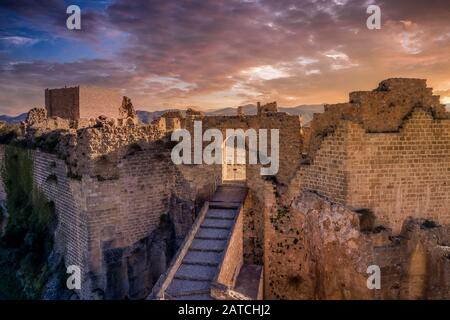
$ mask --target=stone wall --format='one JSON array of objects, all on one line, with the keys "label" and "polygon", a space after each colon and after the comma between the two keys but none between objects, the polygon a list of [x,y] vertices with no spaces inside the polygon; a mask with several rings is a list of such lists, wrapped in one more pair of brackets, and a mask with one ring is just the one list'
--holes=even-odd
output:
[{"label": "stone wall", "polygon": [[374,212],[378,223],[400,232],[403,222],[409,217],[422,217],[446,224],[450,223],[450,210],[446,205],[450,200],[450,164],[448,160],[450,156],[450,120],[442,119],[435,119],[429,109],[416,107],[404,122],[400,130],[392,133],[368,133],[358,124],[351,121],[344,121],[334,132],[324,139],[316,153],[312,164],[303,166],[299,173],[302,189],[314,191],[336,202],[344,204],[356,209],[369,209]]},{"label": "stone wall", "polygon": [[58,153],[67,160],[73,173],[80,176],[84,174],[92,176],[101,176],[104,178],[111,178],[117,176],[117,163],[118,159],[128,154],[132,154],[138,151],[148,148],[154,142],[160,139],[166,134],[154,125],[140,125],[135,123],[135,119],[124,119],[102,118],[97,120],[95,126],[80,129],[65,136],[61,139],[58,148]]},{"label": "stone wall", "polygon": [[[268,129],[268,152],[270,152],[271,143],[270,142],[270,129],[279,129],[279,170],[275,178],[282,184],[288,184],[289,180],[294,176],[299,164],[299,160],[303,145],[303,140],[301,134],[301,120],[299,116],[294,116],[283,113],[274,112],[270,114],[263,114],[260,116],[214,116],[187,118],[186,123],[186,127],[193,135],[193,120],[202,121],[203,130],[212,129],[217,129],[221,131],[225,141],[227,129],[240,129],[245,130],[250,129],[255,129],[258,134],[258,129]],[[246,174],[247,182],[254,178]],[[248,164],[248,143],[247,146],[247,164]],[[247,165],[247,167],[260,167],[253,165]],[[260,176],[259,170],[256,174]]]},{"label": "stone wall", "polygon": [[365,131],[370,132],[384,133],[389,132],[398,132],[404,121],[411,113],[414,108],[420,106],[429,109],[433,114],[436,119],[450,119],[450,115],[446,110],[444,105],[440,104],[439,96],[433,95],[431,88],[427,88],[425,79],[414,79],[395,78],[382,81],[376,89],[372,91],[360,91],[350,93],[350,99],[348,103],[343,103],[325,106],[325,112],[320,114],[315,114],[311,123],[309,144],[304,147],[312,160],[315,153],[326,136],[334,131],[342,120],[349,120],[353,122],[361,124]]},{"label": "stone wall", "polygon": [[[89,214],[88,224],[89,236],[89,270],[95,275],[92,279],[96,287],[105,290],[106,297],[118,299],[126,297],[137,298],[145,296],[151,287],[170,262],[171,254],[176,246],[185,236],[195,218],[197,207],[202,203],[201,199],[207,199],[215,186],[209,174],[209,184],[202,186],[202,181],[206,180],[204,175],[192,172],[193,178],[189,181],[189,169],[175,167],[170,160],[170,155],[166,149],[147,149],[123,156],[118,162],[118,175],[117,179],[99,181],[95,178],[83,176],[87,210]],[[166,216],[173,224],[173,229],[161,233],[160,222]],[[134,276],[134,283],[143,287],[139,289],[130,282],[130,271]],[[147,271],[141,274],[134,268],[140,268]],[[155,236],[155,232],[164,237],[164,241]],[[188,172],[186,178],[182,172]],[[171,244],[172,239],[175,243]]]},{"label": "stone wall", "polygon": [[227,246],[223,255],[222,260],[218,267],[217,275],[215,281],[220,284],[224,285],[229,288],[234,288],[238,276],[240,271],[243,264],[243,237],[244,239],[243,230],[243,218],[242,209],[241,209],[236,219],[230,235],[229,236]]},{"label": "stone wall", "polygon": [[[33,179],[37,187],[41,189],[49,200],[55,204],[55,211],[58,223],[55,235],[54,244],[54,249],[59,253],[64,255],[66,266],[73,265],[80,266],[82,273],[82,280],[85,285],[87,270],[86,266],[88,261],[88,216],[86,211],[83,197],[84,189],[81,182],[67,177],[67,168],[64,161],[60,160],[54,155],[37,151],[32,151],[33,165]],[[0,162],[3,167],[5,146],[0,144]],[[6,197],[4,190],[2,181],[1,185],[2,193],[2,197]],[[84,295],[85,291],[82,290],[79,294]]]},{"label": "stone wall", "polygon": [[[450,199],[450,187],[448,183],[450,176],[450,120],[448,113],[442,112],[441,106],[422,80],[391,79],[381,83],[377,90],[365,93],[361,92],[351,94],[352,103],[330,107],[313,122],[311,129],[311,141],[307,150],[311,151],[309,163],[302,165],[291,182],[301,189],[313,191],[335,202],[343,204],[355,209],[365,209],[373,211],[377,219],[377,223],[390,228],[399,233],[403,223],[409,217],[422,217],[446,224],[450,223],[450,211],[445,205]],[[377,109],[380,115],[378,120],[371,116],[368,109]],[[381,115],[390,121],[382,121]],[[323,124],[328,123],[327,130]]]},{"label": "stone wall", "polygon": [[[283,212],[273,211],[272,223],[276,236],[269,241],[269,253],[272,257],[264,267],[269,269],[265,298],[292,299],[444,299],[449,297],[450,289],[450,230],[448,226],[437,226],[423,219],[411,220],[406,221],[400,237],[393,236],[389,230],[381,229],[370,231],[361,231],[362,223],[361,215],[343,206],[328,201],[314,194],[306,192],[298,195],[291,207]],[[375,264],[381,268],[381,290],[371,290],[367,288],[367,267]]]},{"label": "stone wall", "polygon": [[101,115],[113,118],[121,118],[120,109],[122,102],[122,96],[118,90],[113,89],[88,86],[79,86],[79,114],[80,118],[85,119],[96,118]]},{"label": "stone wall", "polygon": [[[215,173],[220,181],[220,168],[207,170],[197,167],[174,166],[170,159],[170,152],[164,148],[137,150],[118,159],[117,169],[118,175],[113,179],[101,179],[87,175],[83,175],[75,179],[71,175],[65,161],[60,159],[54,154],[45,153],[38,150],[32,152],[34,182],[55,205],[58,224],[55,236],[55,249],[64,255],[66,266],[73,265],[81,266],[82,274],[82,288],[79,294],[82,299],[104,298],[117,299],[128,297],[133,299],[145,297],[158,277],[167,267],[178,243],[184,238],[196,216],[197,210],[215,191],[216,186]],[[0,149],[0,155],[4,155],[4,145]],[[6,196],[2,187],[0,195]]]},{"label": "stone wall", "polygon": [[345,203],[349,206],[358,209],[365,208],[372,210],[377,218],[379,224],[391,227],[397,232],[401,231],[402,224],[408,217],[429,219],[442,224],[450,224],[450,209],[447,205],[450,201],[450,120],[436,120],[428,110],[421,108],[416,108],[398,133],[380,134],[366,134],[360,126],[348,123],[347,150],[348,157],[346,166],[348,189]]}]

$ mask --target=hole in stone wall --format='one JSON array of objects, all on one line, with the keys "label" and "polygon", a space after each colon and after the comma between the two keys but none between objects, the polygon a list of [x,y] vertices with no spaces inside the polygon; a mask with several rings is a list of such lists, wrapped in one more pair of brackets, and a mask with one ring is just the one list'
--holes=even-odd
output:
[{"label": "hole in stone wall", "polygon": [[139,144],[135,143],[134,143],[130,145],[127,150],[126,154],[127,156],[134,155],[135,153],[143,150],[141,146]]},{"label": "hole in stone wall", "polygon": [[363,232],[371,232],[374,230],[375,226],[375,222],[376,218],[372,210],[365,208],[361,208],[363,209],[359,209],[355,210],[359,217],[359,221],[360,231]]},{"label": "hole in stone wall", "polygon": [[426,220],[422,223],[421,228],[422,229],[430,229],[435,228],[440,226],[435,222],[431,220]]},{"label": "hole in stone wall", "polygon": [[46,179],[46,182],[49,183],[53,183],[57,184],[58,183],[58,179],[56,175],[54,174],[49,175]]},{"label": "hole in stone wall", "polygon": [[289,276],[287,280],[288,280],[289,287],[290,286],[296,288],[300,288],[302,283],[304,282],[304,280],[301,276],[297,275],[293,276]]}]

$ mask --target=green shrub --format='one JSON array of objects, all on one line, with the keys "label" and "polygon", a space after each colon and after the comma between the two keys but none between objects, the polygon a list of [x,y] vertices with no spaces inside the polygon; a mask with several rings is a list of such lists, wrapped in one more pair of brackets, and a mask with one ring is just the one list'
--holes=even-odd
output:
[{"label": "green shrub", "polygon": [[53,247],[52,229],[54,224],[54,205],[46,199],[45,195],[34,186],[32,171],[33,164],[30,151],[6,145],[5,154],[5,160],[2,175],[7,194],[8,221],[4,235],[0,240],[0,292],[8,297],[16,299],[39,299],[48,277],[47,259]]},{"label": "green shrub", "polygon": [[14,140],[21,135],[20,125],[16,124],[10,124],[1,122],[0,125],[0,144],[8,144],[12,142]]}]

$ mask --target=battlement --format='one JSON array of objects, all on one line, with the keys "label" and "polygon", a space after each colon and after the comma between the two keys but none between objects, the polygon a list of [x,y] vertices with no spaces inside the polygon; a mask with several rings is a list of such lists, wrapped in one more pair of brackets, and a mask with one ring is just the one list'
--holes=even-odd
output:
[{"label": "battlement", "polygon": [[258,116],[267,115],[278,112],[278,109],[277,102],[273,102],[262,105],[261,104],[259,101],[257,104],[257,114]]}]

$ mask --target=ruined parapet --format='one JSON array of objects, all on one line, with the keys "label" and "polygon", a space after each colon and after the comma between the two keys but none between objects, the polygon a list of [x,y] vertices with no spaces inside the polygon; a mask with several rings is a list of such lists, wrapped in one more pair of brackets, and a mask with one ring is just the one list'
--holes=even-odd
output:
[{"label": "ruined parapet", "polygon": [[168,111],[164,113],[161,117],[161,119],[164,119],[165,123],[165,130],[168,132],[174,131],[174,130],[182,128],[185,126],[185,117],[181,111],[179,110],[175,110],[171,111]]},{"label": "ruined parapet", "polygon": [[[165,127],[160,129],[157,125],[145,126],[141,125],[131,101],[128,97],[120,98],[115,90],[97,88],[84,86],[69,88],[45,90],[46,108],[34,108],[28,113],[26,121],[21,125],[29,146],[40,148],[44,146],[46,151],[52,153],[56,152],[70,164],[79,175],[90,171],[77,168],[77,160],[94,158],[96,154],[114,152],[128,144],[140,141],[148,142],[162,137],[166,131]],[[86,148],[80,155],[79,150]],[[93,134],[85,134],[86,130]],[[115,105],[121,98],[122,102]],[[46,148],[47,144],[52,148]]]},{"label": "ruined parapet", "polygon": [[261,104],[259,101],[257,104],[257,115],[260,116],[273,114],[278,112],[277,102],[273,102],[262,105]]},{"label": "ruined parapet", "polygon": [[432,88],[427,87],[425,79],[392,78],[382,81],[376,89],[372,91],[354,92],[350,93],[350,103],[358,106],[361,119],[365,129],[369,132],[396,132],[402,124],[404,118],[411,114],[414,107],[425,107],[432,111],[436,118],[449,118],[444,106],[440,104],[440,97],[432,94]]},{"label": "ruined parapet", "polygon": [[47,113],[46,109],[42,108],[32,108],[28,113],[25,122],[30,126],[44,122],[47,118]]},{"label": "ruined parapet", "polygon": [[200,111],[190,107],[186,111],[186,117],[196,118],[200,118],[205,116],[203,112]]},{"label": "ruined parapet", "polygon": [[[182,111],[178,110],[169,110],[171,111],[167,111],[160,117],[169,118],[177,118],[181,119],[184,118]],[[187,109],[192,111],[189,112],[191,113],[195,111],[193,109]]]},{"label": "ruined parapet", "polygon": [[136,118],[137,116],[136,112],[134,108],[130,98],[125,96],[124,95],[122,102],[119,112],[120,118]]},{"label": "ruined parapet", "polygon": [[[29,112],[25,121],[21,125],[22,134],[26,137],[25,138],[36,143],[36,139],[40,139],[38,142],[43,142],[43,137],[53,136],[52,140],[56,139],[56,131],[61,132],[65,132],[69,131],[74,128],[74,122],[69,120],[56,117],[48,118],[46,110],[43,108],[32,108]],[[43,146],[39,143],[36,145],[40,147]],[[50,144],[54,144],[53,142]]]},{"label": "ruined parapet", "polygon": [[76,134],[66,138],[61,143],[59,150],[65,157],[73,174],[79,176],[85,175],[93,176],[97,176],[110,179],[116,177],[113,171],[117,169],[117,161],[131,151],[130,146],[144,145],[159,140],[165,136],[166,131],[158,125],[153,124],[147,125],[143,125],[139,124],[137,118],[118,119],[101,116],[97,119],[95,126],[86,128],[79,129]]},{"label": "ruined parapet", "polygon": [[165,132],[166,130],[166,118],[162,117],[159,117],[155,119],[151,122],[151,125],[157,126],[160,131]]},{"label": "ruined parapet", "polygon": [[313,157],[315,152],[320,146],[321,142],[329,133],[333,132],[342,120],[349,120],[361,124],[366,131],[376,133],[398,132],[404,121],[413,111],[417,107],[423,107],[429,110],[436,119],[450,119],[450,114],[445,109],[444,105],[440,104],[439,96],[433,95],[432,90],[426,86],[426,80],[422,79],[394,78],[382,81],[377,88],[371,91],[359,91],[350,93],[348,103],[342,103],[329,105],[325,105],[325,111],[321,114],[315,114],[311,126],[311,137],[307,152]]},{"label": "ruined parapet", "polygon": [[410,216],[429,219],[442,224],[450,224],[450,212],[446,204],[450,199],[450,189],[448,183],[450,170],[449,155],[450,117],[430,88],[426,88],[425,81],[416,79],[391,79],[382,82],[375,91],[351,93],[352,102],[327,106],[324,113],[315,116],[312,122],[306,161],[302,163],[298,181],[300,189],[313,191],[333,201],[353,208],[372,210],[379,224],[392,229],[394,233],[399,234],[403,224]]},{"label": "ruined parapet", "polygon": [[177,118],[165,118],[166,124],[166,131],[169,132],[179,129],[182,127],[181,124],[181,119]]}]

